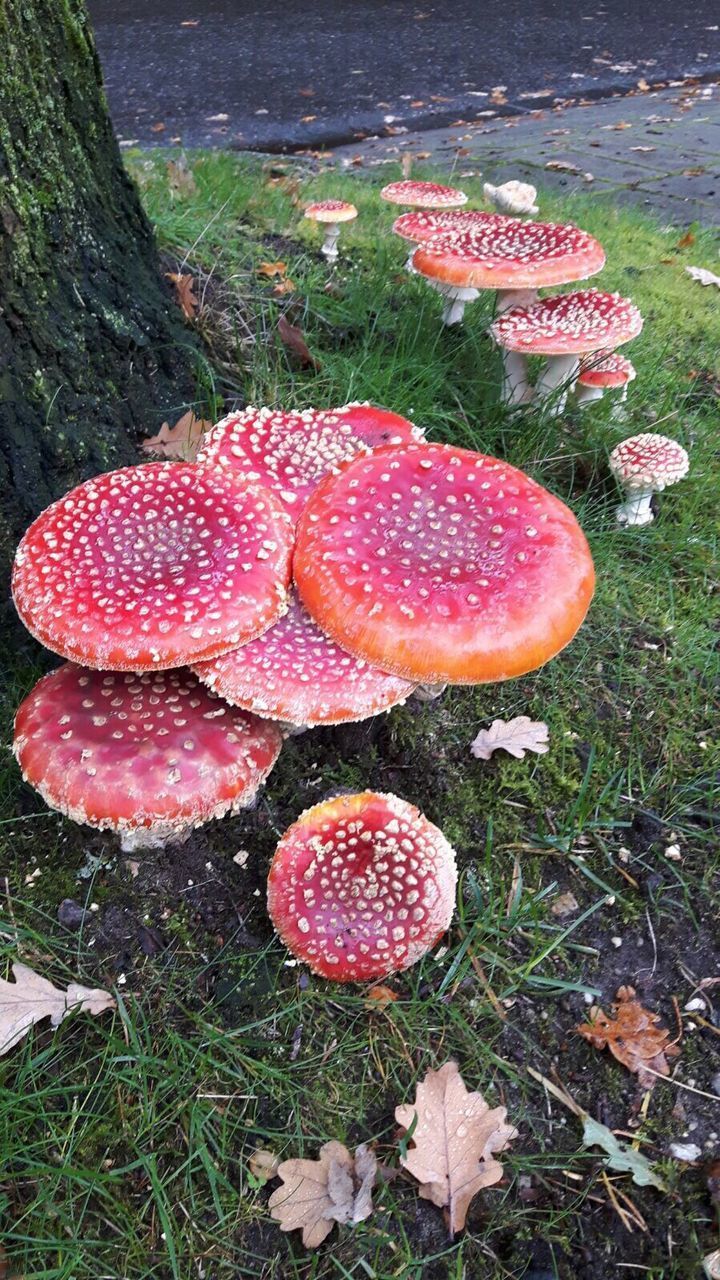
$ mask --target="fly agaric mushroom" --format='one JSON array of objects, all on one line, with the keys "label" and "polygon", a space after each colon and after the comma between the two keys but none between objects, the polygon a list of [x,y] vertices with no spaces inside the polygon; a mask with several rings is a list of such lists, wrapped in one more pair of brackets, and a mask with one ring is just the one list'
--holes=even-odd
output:
[{"label": "fly agaric mushroom", "polygon": [[689,468],[689,458],[685,449],[675,441],[656,433],[643,433],[624,440],[614,448],[609,459],[610,470],[627,495],[626,501],[617,508],[616,515],[618,522],[625,526],[643,526],[653,521],[654,515],[651,505],[652,495],[678,482],[687,475]]},{"label": "fly agaric mushroom", "polygon": [[300,599],[321,628],[348,651],[383,669],[418,683],[476,683],[511,678],[539,667],[570,641],[583,620],[593,594],[594,570],[586,540],[569,508],[522,472],[503,461],[448,445],[432,444],[380,450],[342,465],[337,475],[325,477],[307,506],[298,526],[294,570]]},{"label": "fly agaric mushroom", "polygon": [[486,198],[492,203],[499,213],[514,217],[524,215],[535,216],[539,211],[535,203],[538,191],[532,186],[516,180],[511,180],[497,187],[485,182],[483,191]]},{"label": "fly agaric mushroom", "polygon": [[320,630],[294,595],[288,610],[279,622],[257,639],[212,662],[198,664],[193,668],[200,679],[231,704],[298,728],[363,720],[405,701],[415,688],[412,683],[383,672],[348,654]]},{"label": "fly agaric mushroom", "polygon": [[406,419],[387,410],[364,404],[352,404],[337,409],[325,410],[312,409],[289,411],[250,407],[226,417],[205,435],[196,462],[203,466],[221,467],[243,482],[260,482],[273,492],[295,521],[321,478],[342,461],[381,445],[398,445],[422,438],[422,432]]},{"label": "fly agaric mushroom", "polygon": [[[413,246],[405,268],[416,275],[412,262],[412,256],[416,247],[438,233],[460,232],[474,228],[501,225],[505,219],[500,215],[476,210],[453,209],[445,211],[411,211],[400,215],[393,224],[392,231],[401,238],[410,242]],[[442,292],[443,286],[429,280],[427,281]]]},{"label": "fly agaric mushroom", "polygon": [[276,761],[283,741],[278,726],[226,705],[186,670],[134,674],[99,671],[67,663],[41,679],[18,709],[15,722],[14,752],[25,780],[39,792],[47,804],[75,821],[119,833],[123,850],[158,847],[185,839],[193,828],[249,804]]},{"label": "fly agaric mushroom", "polygon": [[451,187],[425,181],[403,180],[386,185],[380,192],[381,198],[390,203],[420,209],[448,209],[460,207],[466,203],[468,198],[466,194],[459,190]]},{"label": "fly agaric mushroom", "polygon": [[323,225],[325,229],[325,236],[321,251],[330,263],[334,263],[339,255],[337,247],[340,234],[340,224],[354,219],[359,215],[355,205],[344,201],[330,199],[309,204],[305,209],[305,217]]},{"label": "fly agaric mushroom", "polygon": [[510,352],[547,356],[548,360],[536,387],[536,396],[541,400],[560,392],[554,398],[551,412],[558,414],[563,411],[569,389],[573,386],[579,366],[579,357],[625,343],[640,334],[643,323],[639,309],[628,299],[593,288],[555,296],[531,304],[504,311],[491,326],[491,333],[498,345]]},{"label": "fly agaric mushroom", "polygon": [[599,352],[581,358],[576,385],[576,404],[580,407],[585,407],[589,404],[602,398],[606,389],[622,387],[622,394],[618,403],[623,404],[627,397],[628,384],[636,378],[636,370],[630,361],[619,353],[613,352]]},{"label": "fly agaric mushroom", "polygon": [[[421,274],[455,288],[497,289],[496,308],[498,313],[535,302],[538,289],[587,278],[597,273],[604,265],[605,255],[601,245],[587,233],[569,224],[526,222],[509,218],[500,227],[488,226],[457,234],[439,234],[420,246],[413,256],[413,267]],[[503,401],[510,405],[526,403],[533,395],[528,381],[526,356],[521,351],[506,348],[504,354]]]},{"label": "fly agaric mushroom", "polygon": [[16,553],[12,585],[17,612],[30,632],[52,651],[93,668],[132,671],[170,668],[226,652],[258,635],[285,611],[293,541],[292,526],[278,498],[262,486],[245,484],[232,475],[186,463],[158,462],[120,469],[86,481],[44,511],[27,530]]},{"label": "fly agaric mushroom", "polygon": [[368,792],[329,799],[304,812],[282,837],[272,861],[268,881],[268,909],[275,928],[288,949],[316,973],[337,982],[376,980],[412,966],[435,944],[449,926],[453,913],[457,876],[455,854],[443,834],[412,805],[393,795]]}]

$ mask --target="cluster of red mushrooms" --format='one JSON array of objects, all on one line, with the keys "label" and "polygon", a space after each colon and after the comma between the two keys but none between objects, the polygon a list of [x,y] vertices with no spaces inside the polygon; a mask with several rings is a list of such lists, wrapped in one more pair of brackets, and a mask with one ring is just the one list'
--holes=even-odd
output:
[{"label": "cluster of red mushrooms", "polygon": [[[525,474],[497,458],[425,440],[421,431],[399,415],[363,404],[335,410],[290,412],[251,408],[228,416],[207,434],[195,462],[159,462],[127,467],[84,482],[42,513],[20,541],[13,572],[13,596],[20,616],[31,633],[66,661],[39,682],[17,712],[14,748],[24,777],[49,804],[75,820],[118,833],[125,851],[180,841],[195,827],[249,804],[272,769],[287,735],[302,727],[362,719],[402,703],[418,686],[503,680],[537,668],[573,639],[594,593],[594,571],[587,543],[570,509]],[[341,981],[377,977],[414,963],[447,928],[452,914],[456,876],[454,853],[438,829],[398,797],[365,793],[328,800],[300,817],[278,845],[269,877],[269,909],[276,928],[291,950],[317,972]]]}]

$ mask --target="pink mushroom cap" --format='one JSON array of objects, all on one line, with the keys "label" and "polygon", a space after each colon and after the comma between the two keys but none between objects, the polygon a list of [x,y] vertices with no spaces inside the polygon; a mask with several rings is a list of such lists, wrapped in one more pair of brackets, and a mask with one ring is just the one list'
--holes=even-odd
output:
[{"label": "pink mushroom cap", "polygon": [[689,470],[689,459],[687,451],[675,441],[656,433],[641,433],[618,444],[610,454],[609,463],[611,472],[627,491],[648,490],[661,491],[683,479]]},{"label": "pink mushroom cap", "polygon": [[620,353],[614,352],[604,353],[598,352],[587,356],[581,361],[577,382],[581,385],[604,388],[613,388],[625,385],[636,378],[636,370],[630,361]]},{"label": "pink mushroom cap", "polygon": [[324,475],[349,458],[382,445],[399,445],[422,438],[422,432],[401,416],[367,404],[353,404],[330,410],[310,409],[290,411],[251,407],[226,417],[205,436],[197,457],[197,464],[219,467],[246,482],[260,482],[274,493],[294,520],[298,518],[306,502]]},{"label": "pink mushroom cap", "polygon": [[335,223],[348,221],[356,218],[358,213],[357,209],[352,203],[335,199],[329,199],[308,204],[305,208],[305,217],[321,223]]},{"label": "pink mushroom cap", "polygon": [[268,908],[275,928],[288,949],[316,973],[338,982],[378,979],[413,965],[435,944],[449,926],[453,912],[457,878],[455,854],[442,833],[413,806],[393,795],[366,792],[328,800],[306,811],[283,836],[274,855],[268,879]]},{"label": "pink mushroom cap", "polygon": [[247,485],[232,475],[186,463],[160,462],[125,468],[86,481],[44,511],[27,530],[16,553],[12,584],[15,603],[23,623],[45,646],[64,657],[94,668],[133,671],[170,668],[225,652],[257,636],[284,612],[290,578],[293,532],[282,505],[272,493],[258,485]]},{"label": "pink mushroom cap", "polygon": [[563,503],[522,472],[499,459],[446,445],[420,444],[401,449],[383,449],[351,461],[321,483],[299,522],[294,563],[295,580],[302,603],[323,630],[350,652],[388,671],[419,683],[477,683],[509,678],[536,669],[569,643],[584,619],[594,590],[594,570],[587,542],[573,514]]},{"label": "pink mushroom cap", "polygon": [[475,210],[456,209],[443,212],[411,211],[400,215],[393,224],[392,231],[402,238],[417,244],[423,243],[438,233],[456,233],[476,228],[500,227],[511,219],[503,215]]},{"label": "pink mushroom cap", "polygon": [[295,726],[310,727],[365,719],[405,701],[415,688],[414,684],[386,673],[347,653],[320,630],[294,595],[287,612],[281,620],[256,640],[210,662],[198,664],[193,668],[201,680],[229,702],[253,712]]},{"label": "pink mushroom cap", "polygon": [[534,289],[585,279],[601,270],[605,262],[605,253],[598,241],[574,225],[525,221],[505,217],[500,224],[489,224],[461,232],[441,232],[419,246],[412,259],[413,266],[421,274],[454,286],[502,290],[515,288]]},{"label": "pink mushroom cap", "polygon": [[15,722],[14,751],[25,780],[39,791],[46,803],[77,822],[120,833],[125,847],[154,847],[185,836],[190,829],[248,804],[271,770],[283,743],[278,726],[226,705],[186,669],[138,674],[95,671],[69,662],[42,678],[18,709]]},{"label": "pink mushroom cap", "polygon": [[504,348],[530,354],[557,355],[584,354],[620,345],[636,337],[642,331],[643,321],[639,309],[628,299],[616,294],[589,289],[550,297],[525,307],[510,308],[497,317],[490,330],[497,343]]},{"label": "pink mushroom cap", "polygon": [[464,205],[468,198],[466,194],[459,190],[451,187],[424,181],[403,180],[386,185],[380,192],[381,198],[393,204],[413,206],[417,208],[450,208]]}]

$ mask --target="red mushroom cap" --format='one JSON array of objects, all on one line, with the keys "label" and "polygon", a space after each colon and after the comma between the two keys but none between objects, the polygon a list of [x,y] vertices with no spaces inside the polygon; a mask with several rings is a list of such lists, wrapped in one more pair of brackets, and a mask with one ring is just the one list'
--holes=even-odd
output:
[{"label": "red mushroom cap", "polygon": [[136,671],[169,668],[222,653],[258,635],[284,612],[289,583],[293,536],[290,522],[275,495],[258,485],[247,486],[231,475],[184,463],[160,462],[125,468],[86,481],[44,511],[29,528],[18,547],[13,574],[13,594],[20,617],[31,633],[51,650],[93,668]]},{"label": "red mushroom cap", "polygon": [[351,203],[340,200],[330,199],[311,203],[305,207],[305,217],[323,223],[334,223],[348,221],[357,217],[357,208]]},{"label": "red mushroom cap", "polygon": [[306,811],[283,836],[275,852],[268,879],[268,910],[277,931],[288,949],[317,973],[338,982],[376,979],[407,968],[418,961],[448,928],[453,912],[457,876],[454,852],[441,832],[413,806],[396,796],[367,792],[328,800]]},{"label": "red mushroom cap", "polygon": [[418,682],[475,683],[509,678],[537,668],[566,645],[580,626],[593,595],[594,571],[586,540],[570,509],[522,472],[498,459],[445,445],[432,444],[380,450],[344,465],[339,474],[323,480],[300,520],[294,562],[295,579],[302,602],[321,627],[346,649],[386,670]]},{"label": "red mushroom cap", "polygon": [[420,246],[413,256],[412,265],[421,274],[455,286],[494,289],[527,288],[537,289],[583,279],[600,272],[605,262],[605,252],[597,240],[573,225],[534,222],[505,218],[500,226],[490,225],[458,233],[440,233]]},{"label": "red mushroom cap", "polygon": [[643,322],[639,309],[629,300],[618,295],[589,289],[550,297],[525,307],[514,307],[503,312],[491,326],[490,332],[501,347],[529,354],[558,355],[584,354],[620,345],[636,337],[642,330]]},{"label": "red mushroom cap", "polygon": [[226,417],[205,436],[197,457],[197,463],[221,467],[245,482],[258,481],[274,492],[295,520],[322,477],[341,462],[380,445],[409,443],[422,435],[408,420],[387,410],[359,404],[328,410],[311,409],[288,411],[252,407]]},{"label": "red mushroom cap", "polygon": [[402,238],[417,244],[423,243],[436,234],[465,231],[474,228],[500,227],[511,219],[503,215],[481,211],[460,209],[437,212],[411,211],[401,215],[393,222],[392,231]]},{"label": "red mushroom cap", "polygon": [[257,639],[213,661],[195,665],[194,670],[201,680],[229,702],[260,715],[296,726],[311,726],[363,720],[402,702],[413,692],[414,684],[384,672],[347,653],[320,630],[294,595],[288,610],[281,620]]},{"label": "red mushroom cap", "polygon": [[451,187],[424,181],[403,180],[386,185],[380,192],[381,198],[393,204],[414,206],[418,208],[450,208],[464,205],[468,198],[466,194],[459,190]]},{"label": "red mushroom cap", "polygon": [[622,386],[630,382],[636,378],[636,372],[634,367],[628,359],[619,353],[613,352],[596,352],[588,355],[581,360],[577,383],[592,387],[610,388]]},{"label": "red mushroom cap", "polygon": [[76,821],[122,834],[127,846],[158,845],[183,836],[189,829],[241,807],[251,799],[272,768],[282,746],[282,735],[276,725],[227,706],[186,670],[134,674],[96,671],[68,663],[41,679],[16,712],[14,750],[25,780],[38,790],[48,805]]},{"label": "red mushroom cap", "polygon": [[674,440],[655,433],[641,433],[618,444],[610,454],[609,463],[611,472],[627,491],[652,489],[660,491],[684,478],[689,469],[689,459],[687,451]]}]

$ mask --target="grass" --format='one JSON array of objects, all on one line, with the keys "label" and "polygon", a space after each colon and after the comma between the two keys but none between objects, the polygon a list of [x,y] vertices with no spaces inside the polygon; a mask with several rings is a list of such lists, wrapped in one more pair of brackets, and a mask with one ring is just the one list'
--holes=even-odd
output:
[{"label": "grass", "polygon": [[[377,722],[290,739],[256,811],[207,828],[179,849],[142,860],[135,877],[110,840],[49,814],[9,766],[0,775],[2,867],[7,877],[0,915],[0,949],[54,978],[114,985],[117,1014],[35,1031],[0,1064],[2,1145],[0,1208],[11,1273],[51,1280],[259,1277],[269,1280],[474,1280],[485,1277],[628,1275],[681,1280],[717,1242],[703,1172],[667,1159],[668,1140],[684,1136],[712,1154],[720,1123],[708,1094],[719,1063],[717,1024],[685,1031],[675,1084],[659,1083],[643,1116],[632,1076],[574,1036],[589,991],[608,1003],[620,982],[630,981],[671,1026],[698,981],[717,972],[718,867],[717,616],[717,440],[720,321],[715,292],[692,283],[683,266],[716,259],[717,235],[697,228],[694,244],[677,249],[680,233],[600,198],[541,199],[542,214],[574,220],[600,236],[609,257],[599,285],[633,295],[647,322],[631,353],[638,371],[623,422],[610,420],[610,402],[554,420],[533,411],[510,418],[497,402],[498,360],[485,335],[490,303],[480,299],[457,330],[439,326],[439,298],[403,273],[404,246],[388,233],[392,212],[378,199],[379,173],[311,173],[305,165],[204,153],[190,159],[197,191],[173,199],[163,154],[130,158],[165,253],[198,275],[204,305],[196,323],[209,344],[196,406],[210,417],[237,398],[294,408],[368,398],[410,416],[436,438],[506,456],[570,503],[589,536],[598,571],[598,592],[587,622],[569,649],[539,673],[500,686],[450,691],[436,704],[399,708]],[[393,790],[419,805],[454,842],[462,870],[457,917],[446,947],[391,983],[399,999],[384,1009],[369,1007],[364,990],[332,987],[294,967],[271,935],[264,910],[264,877],[277,837],[306,805],[342,787]],[[325,1140],[373,1141],[385,1162],[396,1164],[395,1105],[412,1098],[418,1077],[451,1056],[492,1104],[504,1103],[521,1134],[506,1159],[504,1183],[475,1200],[466,1233],[450,1242],[440,1215],[401,1178],[382,1186],[368,1222],[339,1230],[316,1255],[279,1233],[246,1160],[255,1147],[313,1156]],[[617,530],[606,454],[617,439],[658,426],[691,449],[691,475],[663,496],[655,524],[631,533]],[[561,1079],[580,1104],[617,1130],[634,1132],[671,1185],[667,1196],[620,1182],[644,1216],[648,1230],[627,1233],[609,1202],[598,1153],[582,1150],[578,1124],[527,1074],[527,1066]],[[546,757],[476,762],[468,747],[479,726],[521,712],[549,722],[552,748]],[[361,214],[341,240],[341,262],[333,273],[317,255],[318,235],[293,202],[313,194],[351,197]],[[18,633],[7,661],[7,719],[48,659]],[[303,370],[275,337],[280,311],[302,328],[320,367]],[[57,905],[66,896],[97,907],[77,934],[57,925]],[[284,260],[296,291],[277,298],[257,265]],[[568,888],[579,902],[577,914],[558,920],[551,905]]]}]

